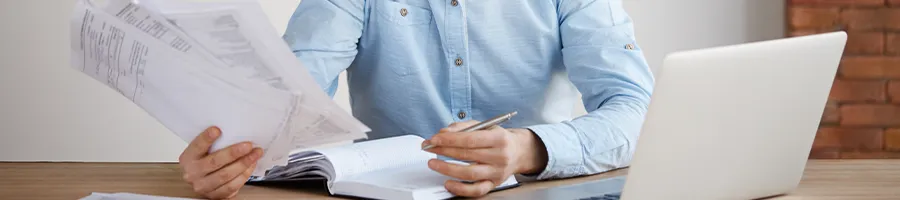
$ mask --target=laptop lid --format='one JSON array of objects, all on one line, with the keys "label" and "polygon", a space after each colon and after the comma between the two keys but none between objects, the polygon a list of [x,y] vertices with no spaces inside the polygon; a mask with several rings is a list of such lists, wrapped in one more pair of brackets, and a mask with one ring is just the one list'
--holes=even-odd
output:
[{"label": "laptop lid", "polygon": [[800,181],[846,42],[846,32],[828,33],[674,53],[667,56],[660,71],[647,116],[627,178],[622,198],[626,200],[685,199],[701,200],[710,199],[752,199],[782,194],[794,189]]}]

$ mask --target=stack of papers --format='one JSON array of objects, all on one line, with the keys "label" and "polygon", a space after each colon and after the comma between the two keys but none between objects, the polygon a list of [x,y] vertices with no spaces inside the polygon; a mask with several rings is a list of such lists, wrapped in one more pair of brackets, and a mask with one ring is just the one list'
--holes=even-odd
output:
[{"label": "stack of papers", "polygon": [[249,141],[266,151],[252,176],[261,176],[274,166],[287,164],[289,152],[294,149],[310,148],[318,145],[365,138],[370,129],[339,107],[321,88],[277,33],[256,0],[227,0],[196,2],[177,0],[110,0],[103,1],[79,0],[71,20],[72,67],[113,89],[137,105],[185,141],[190,141],[208,127],[217,126],[222,129],[222,135],[209,151],[215,151],[240,142]]}]

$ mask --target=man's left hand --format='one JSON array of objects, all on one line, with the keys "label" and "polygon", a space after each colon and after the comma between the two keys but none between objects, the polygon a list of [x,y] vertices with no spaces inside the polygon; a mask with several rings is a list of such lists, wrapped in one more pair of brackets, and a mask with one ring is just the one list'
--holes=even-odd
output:
[{"label": "man's left hand", "polygon": [[445,188],[450,192],[456,195],[468,197],[476,197],[485,195],[514,174],[530,174],[542,171],[546,165],[547,159],[547,153],[543,144],[537,136],[528,129],[505,129],[496,125],[485,130],[466,132],[456,132],[464,128],[478,123],[478,121],[466,121],[452,124],[448,127],[441,130],[429,140],[424,141],[422,147],[432,143],[436,146],[427,151],[437,154],[472,163],[468,165],[461,165],[442,161],[434,158],[428,162],[429,168],[442,174],[472,183],[463,183],[459,181],[449,180],[445,182]]}]

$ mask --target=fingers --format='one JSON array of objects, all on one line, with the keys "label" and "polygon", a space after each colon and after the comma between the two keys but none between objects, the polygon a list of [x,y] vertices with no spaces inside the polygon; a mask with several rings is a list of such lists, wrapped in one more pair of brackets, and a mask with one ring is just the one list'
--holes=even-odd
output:
[{"label": "fingers", "polygon": [[224,149],[209,154],[209,149],[213,144],[221,135],[221,131],[216,127],[210,127],[196,137],[191,142],[178,159],[184,170],[184,179],[194,187],[195,192],[214,199],[230,198],[236,195],[236,193],[244,184],[252,173],[255,168],[256,162],[261,158],[263,153],[262,149],[254,149],[251,143],[247,142],[235,144]]},{"label": "fingers", "polygon": [[489,130],[468,132],[444,132],[434,135],[428,142],[437,146],[445,147],[466,148],[479,148],[502,147],[507,146],[506,134],[504,129],[493,129]]},{"label": "fingers", "polygon": [[194,182],[194,191],[200,194],[204,194],[212,191],[227,183],[236,177],[237,177],[249,169],[253,169],[258,160],[263,154],[263,150],[258,148],[253,150],[253,152],[226,166]]},{"label": "fingers", "polygon": [[183,152],[179,158],[180,161],[185,162],[183,161],[195,160],[203,157],[208,154],[209,149],[217,138],[221,135],[221,131],[216,127],[209,127],[202,133],[195,137]]},{"label": "fingers", "polygon": [[245,142],[241,143],[238,143],[221,150],[217,151],[212,154],[195,161],[195,162],[188,164],[185,176],[189,179],[206,176],[206,175],[223,167],[249,154],[253,150],[251,142]]},{"label": "fingers", "polygon": [[428,151],[437,154],[453,158],[457,160],[472,161],[481,163],[498,164],[507,164],[505,159],[501,151],[496,149],[482,148],[473,149],[465,148],[443,147],[436,147],[428,150]]},{"label": "fingers", "polygon": [[495,183],[489,180],[478,181],[474,183],[468,184],[453,180],[447,180],[445,183],[445,187],[450,193],[461,196],[466,197],[477,197],[484,196],[496,187]]},{"label": "fingers", "polygon": [[[472,126],[480,122],[478,121],[467,121],[463,122],[456,122],[452,123],[447,127],[443,128],[438,131],[438,134],[444,133],[457,132],[460,130],[464,129],[466,127]],[[429,140],[427,140],[423,141],[421,146],[424,147],[433,144],[430,138]]]},{"label": "fingers", "polygon": [[251,175],[256,165],[255,163],[248,168],[243,171],[236,177],[230,180],[226,183],[222,185],[206,195],[208,198],[215,199],[226,199],[231,198],[237,195],[239,190],[243,187]]},{"label": "fingers", "polygon": [[462,180],[471,181],[488,180],[492,180],[499,178],[495,177],[501,175],[494,168],[488,165],[478,164],[468,165],[464,165],[454,164],[439,160],[435,159],[431,159],[428,163],[429,168],[441,174]]},{"label": "fingers", "polygon": [[473,126],[479,123],[480,123],[480,121],[470,120],[471,121],[457,122],[452,123],[447,127],[442,129],[438,132],[457,132],[468,127]]}]

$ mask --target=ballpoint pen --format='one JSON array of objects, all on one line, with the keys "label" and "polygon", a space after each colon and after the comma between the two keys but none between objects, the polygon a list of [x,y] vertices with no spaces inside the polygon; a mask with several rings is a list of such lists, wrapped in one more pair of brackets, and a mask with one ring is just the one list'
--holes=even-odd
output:
[{"label": "ballpoint pen", "polygon": [[[469,132],[473,131],[480,130],[500,124],[507,121],[517,114],[517,111],[513,111],[513,112],[501,115],[482,122],[472,126],[466,128],[458,132]],[[434,147],[436,145],[430,144],[429,145],[422,148],[422,150],[426,150]]]}]

